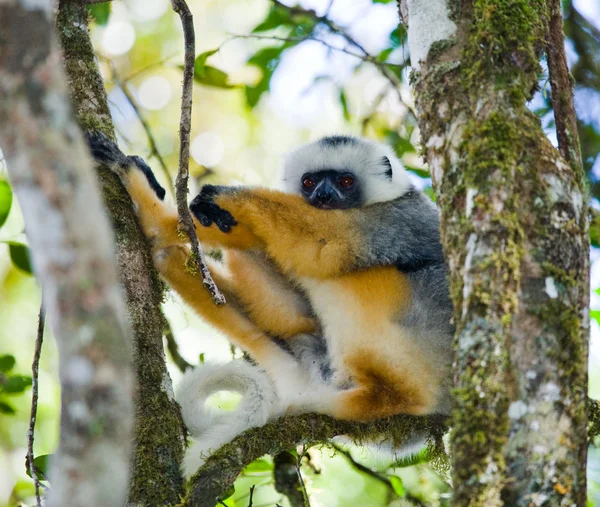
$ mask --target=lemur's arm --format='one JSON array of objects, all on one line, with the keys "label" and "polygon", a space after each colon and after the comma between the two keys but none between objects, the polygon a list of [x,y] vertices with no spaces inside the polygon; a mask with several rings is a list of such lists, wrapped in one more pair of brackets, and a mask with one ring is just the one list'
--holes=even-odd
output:
[{"label": "lemur's arm", "polygon": [[[96,133],[88,135],[88,141],[93,155],[97,161],[107,163],[119,175],[134,203],[142,230],[151,243],[155,262],[160,273],[188,304],[203,317],[231,337],[257,360],[247,344],[242,344],[242,335],[262,332],[272,336],[287,338],[298,334],[316,332],[317,326],[302,298],[283,283],[277,273],[257,257],[245,252],[226,252],[224,266],[207,259],[211,273],[220,289],[224,291],[228,300],[232,303],[220,309],[213,303],[200,278],[190,273],[186,266],[189,255],[186,245],[187,239],[177,228],[178,216],[174,206],[164,202],[165,191],[156,180],[151,170],[141,158],[125,156],[114,143],[104,136]],[[236,239],[229,244],[235,249],[237,240],[244,249],[261,241],[242,226],[236,230]],[[194,222],[200,241],[204,243],[203,234],[217,228],[216,224],[205,229],[194,216]]]},{"label": "lemur's arm", "polygon": [[299,276],[327,278],[373,266],[396,265],[403,270],[411,271],[432,263],[444,262],[439,239],[437,212],[420,192],[412,191],[397,199],[360,208],[343,210],[324,210],[313,207],[299,196],[258,188],[217,187],[207,184],[189,207],[203,225],[212,224],[201,233],[203,240],[215,245],[252,249],[262,246],[284,271]]}]

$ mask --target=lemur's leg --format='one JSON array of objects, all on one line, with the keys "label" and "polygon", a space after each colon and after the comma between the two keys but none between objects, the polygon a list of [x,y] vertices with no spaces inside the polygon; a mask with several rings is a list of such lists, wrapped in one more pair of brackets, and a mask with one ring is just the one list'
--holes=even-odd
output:
[{"label": "lemur's leg", "polygon": [[224,260],[232,281],[235,285],[234,292],[245,312],[256,325],[268,334],[284,339],[306,333],[311,334],[319,332],[316,320],[311,314],[311,309],[307,300],[298,292],[290,288],[290,281],[286,279],[278,272],[276,267],[260,252],[243,251],[231,249],[224,252]]},{"label": "lemur's leg", "polygon": [[[303,303],[302,298],[283,282],[283,278],[269,265],[249,253],[231,251],[226,253],[226,268],[207,259],[211,273],[217,280],[217,285],[232,298],[244,306],[244,311],[264,333],[286,339],[297,334],[315,332],[316,323]],[[89,134],[88,139],[92,153],[97,161],[109,164],[120,177],[127,189],[135,205],[139,221],[145,235],[151,242],[155,256],[165,249],[186,244],[188,238],[178,232],[177,226],[178,216],[173,206],[163,201],[165,192],[155,179],[151,170],[140,157],[126,157],[116,145],[103,135]],[[187,303],[194,307],[199,314],[208,320],[215,304],[211,301],[206,301],[206,307],[189,301],[190,297],[185,286],[175,288]],[[260,241],[242,227],[237,232],[236,238],[246,246]],[[176,267],[168,263],[157,266],[163,276],[167,278],[161,267],[169,270],[169,277],[180,280],[172,273],[178,269],[185,272],[186,258]],[[195,227],[203,241],[202,233],[211,230],[201,226],[194,216]],[[198,284],[199,291],[207,293],[200,280],[192,280],[188,278],[186,282]],[[190,292],[195,292],[196,287],[190,287]],[[228,333],[221,325],[220,330]]]}]

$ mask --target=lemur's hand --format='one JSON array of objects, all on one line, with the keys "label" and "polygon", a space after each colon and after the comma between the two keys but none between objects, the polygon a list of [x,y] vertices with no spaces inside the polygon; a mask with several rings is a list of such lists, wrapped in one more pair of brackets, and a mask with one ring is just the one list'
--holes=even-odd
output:
[{"label": "lemur's hand", "polygon": [[219,207],[214,201],[215,197],[223,193],[228,193],[232,191],[231,187],[208,185],[204,185],[199,193],[193,200],[190,205],[190,210],[196,217],[203,226],[208,227],[214,222],[222,232],[230,232],[232,227],[238,223],[229,212]]},{"label": "lemur's hand", "polygon": [[85,132],[91,154],[98,163],[104,163],[110,166],[113,171],[118,174],[121,179],[126,178],[127,174],[132,167],[139,169],[143,172],[150,186],[154,191],[160,200],[164,200],[165,194],[165,189],[159,184],[150,168],[142,158],[138,156],[127,156],[120,150],[116,144],[100,131]]}]

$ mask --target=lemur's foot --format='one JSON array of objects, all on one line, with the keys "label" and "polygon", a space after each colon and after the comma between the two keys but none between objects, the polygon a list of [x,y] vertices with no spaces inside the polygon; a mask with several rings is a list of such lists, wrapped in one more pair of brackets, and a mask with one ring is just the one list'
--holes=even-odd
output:
[{"label": "lemur's foot", "polygon": [[160,200],[164,200],[166,192],[164,188],[158,183],[151,169],[141,157],[137,156],[126,156],[118,147],[116,143],[109,139],[106,135],[99,131],[86,132],[86,136],[91,153],[95,160],[100,163],[104,163],[111,166],[111,169],[118,174],[121,178],[125,177],[127,173],[132,166],[143,172],[150,186],[154,191]]},{"label": "lemur's foot", "polygon": [[214,203],[214,197],[222,193],[231,191],[230,187],[208,185],[204,185],[201,191],[190,204],[190,210],[196,217],[203,226],[208,227],[214,223],[223,232],[230,232],[232,227],[238,223],[231,214]]}]

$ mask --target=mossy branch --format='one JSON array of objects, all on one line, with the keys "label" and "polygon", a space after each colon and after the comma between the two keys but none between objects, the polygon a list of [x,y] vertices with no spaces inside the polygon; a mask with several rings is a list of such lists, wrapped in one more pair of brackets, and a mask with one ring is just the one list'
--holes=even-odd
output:
[{"label": "mossy branch", "polygon": [[[98,167],[98,174],[105,205],[111,221],[115,235],[120,282],[123,286],[129,317],[133,331],[133,357],[137,387],[134,428],[134,448],[130,470],[129,503],[139,505],[171,505],[177,503],[184,490],[184,481],[180,467],[183,457],[186,432],[181,417],[179,407],[173,399],[171,383],[166,366],[162,337],[164,324],[160,308],[164,288],[154,268],[147,242],[136,219],[132,201],[117,175],[106,167]],[[61,0],[58,14],[57,27],[62,46],[71,97],[80,127],[85,130],[99,130],[114,140],[115,136],[103,82],[98,70],[88,31],[88,14],[86,6],[82,2]]]},{"label": "mossy branch", "polygon": [[190,481],[187,494],[180,507],[214,507],[218,500],[231,486],[241,471],[253,461],[266,454],[273,455],[292,449],[299,445],[308,446],[325,443],[335,436],[344,435],[351,438],[358,444],[370,441],[385,441],[398,448],[410,441],[415,435],[428,434],[429,449],[433,465],[444,468],[447,464],[442,438],[446,430],[445,417],[437,415],[425,417],[403,416],[396,416],[369,423],[361,423],[336,420],[328,416],[312,414],[305,414],[298,416],[289,416],[273,421],[262,427],[249,430],[222,447],[207,459]]}]

